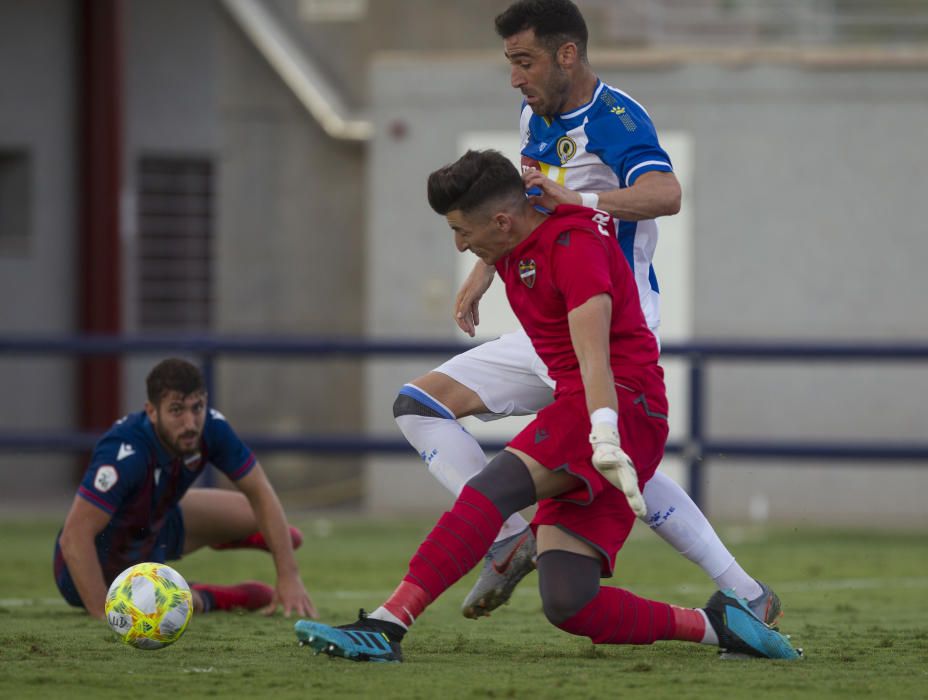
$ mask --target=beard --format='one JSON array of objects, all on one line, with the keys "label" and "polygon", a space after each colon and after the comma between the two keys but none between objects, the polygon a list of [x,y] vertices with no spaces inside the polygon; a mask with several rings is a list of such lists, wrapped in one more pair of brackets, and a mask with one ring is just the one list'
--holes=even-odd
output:
[{"label": "beard", "polygon": [[[175,438],[166,433],[160,426],[156,426],[157,433],[162,442],[177,456],[184,457],[188,457],[196,454],[200,452],[199,439],[201,432],[192,431],[179,435]],[[182,442],[190,438],[197,438],[190,447],[185,447]]]},{"label": "beard", "polygon": [[569,77],[564,70],[558,66],[535,94],[540,98],[538,102],[530,106],[536,115],[546,117],[554,117],[561,113],[564,105],[567,101],[569,96]]}]

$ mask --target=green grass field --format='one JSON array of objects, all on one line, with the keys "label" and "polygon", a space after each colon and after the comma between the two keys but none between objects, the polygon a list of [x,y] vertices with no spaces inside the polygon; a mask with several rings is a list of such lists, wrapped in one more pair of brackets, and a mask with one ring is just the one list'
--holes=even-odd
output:
[{"label": "green grass field", "polygon": [[[175,646],[148,653],[121,645],[105,626],[60,603],[51,575],[51,545],[58,523],[46,521],[0,521],[0,698],[133,698],[146,697],[361,698],[638,698],[928,698],[928,533],[833,532],[801,527],[770,530],[728,528],[722,532],[743,565],[776,588],[787,612],[780,628],[807,652],[800,662],[721,661],[710,647],[662,642],[649,647],[598,647],[549,626],[540,611],[535,574],[525,580],[510,604],[487,619],[472,621],[460,617],[457,607],[473,580],[473,573],[439,600],[416,626],[403,646],[407,661],[400,665],[359,664],[315,655],[296,644],[291,619],[250,614],[218,613],[193,619],[184,637]],[[340,624],[355,618],[358,607],[375,608],[405,573],[405,562],[431,523],[372,521],[341,517],[298,521],[307,538],[298,554],[307,584],[325,622]],[[643,528],[638,529],[620,556],[615,582],[642,595],[686,605],[701,605],[712,592],[711,581]],[[174,565],[190,580],[222,582],[272,577],[270,558],[264,553],[202,551]]]}]

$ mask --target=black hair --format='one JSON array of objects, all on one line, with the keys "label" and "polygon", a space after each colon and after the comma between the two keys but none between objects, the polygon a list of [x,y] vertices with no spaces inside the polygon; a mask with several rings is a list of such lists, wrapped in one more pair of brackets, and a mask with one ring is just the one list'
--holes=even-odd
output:
[{"label": "black hair", "polygon": [[458,160],[431,173],[427,183],[428,200],[431,207],[437,214],[444,215],[451,211],[458,210],[466,214],[494,200],[524,198],[522,179],[517,169],[505,156],[495,150],[469,151]]},{"label": "black hair", "polygon": [[582,14],[575,4],[569,0],[518,0],[495,18],[495,28],[501,38],[506,39],[522,31],[531,29],[540,43],[554,53],[565,43],[572,42],[576,44],[580,59],[586,62],[587,56],[588,30]]},{"label": "black hair", "polygon": [[158,363],[149,373],[146,380],[147,395],[150,403],[157,406],[165,395],[173,391],[179,392],[183,397],[206,391],[205,380],[200,370],[194,365],[184,360],[176,358],[169,358]]}]

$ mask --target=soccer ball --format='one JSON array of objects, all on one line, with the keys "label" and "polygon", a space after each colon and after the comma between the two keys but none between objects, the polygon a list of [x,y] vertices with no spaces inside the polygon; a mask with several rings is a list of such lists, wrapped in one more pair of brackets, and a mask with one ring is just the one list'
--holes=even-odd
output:
[{"label": "soccer ball", "polygon": [[158,649],[171,644],[179,639],[187,627],[193,608],[192,594],[188,585],[182,576],[171,567],[160,563],[141,563],[125,569],[111,584],[106,597],[105,608],[108,623],[124,643],[140,649]]}]

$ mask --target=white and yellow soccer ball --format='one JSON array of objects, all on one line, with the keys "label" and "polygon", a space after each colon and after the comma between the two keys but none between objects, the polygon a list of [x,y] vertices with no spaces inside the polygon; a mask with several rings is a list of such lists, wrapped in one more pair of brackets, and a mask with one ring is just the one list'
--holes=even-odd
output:
[{"label": "white and yellow soccer ball", "polygon": [[124,643],[140,649],[158,649],[171,644],[178,640],[185,631],[193,610],[192,594],[186,581],[176,570],[162,563],[140,563],[128,568],[118,575],[111,584],[106,597],[105,610],[108,623]]}]

